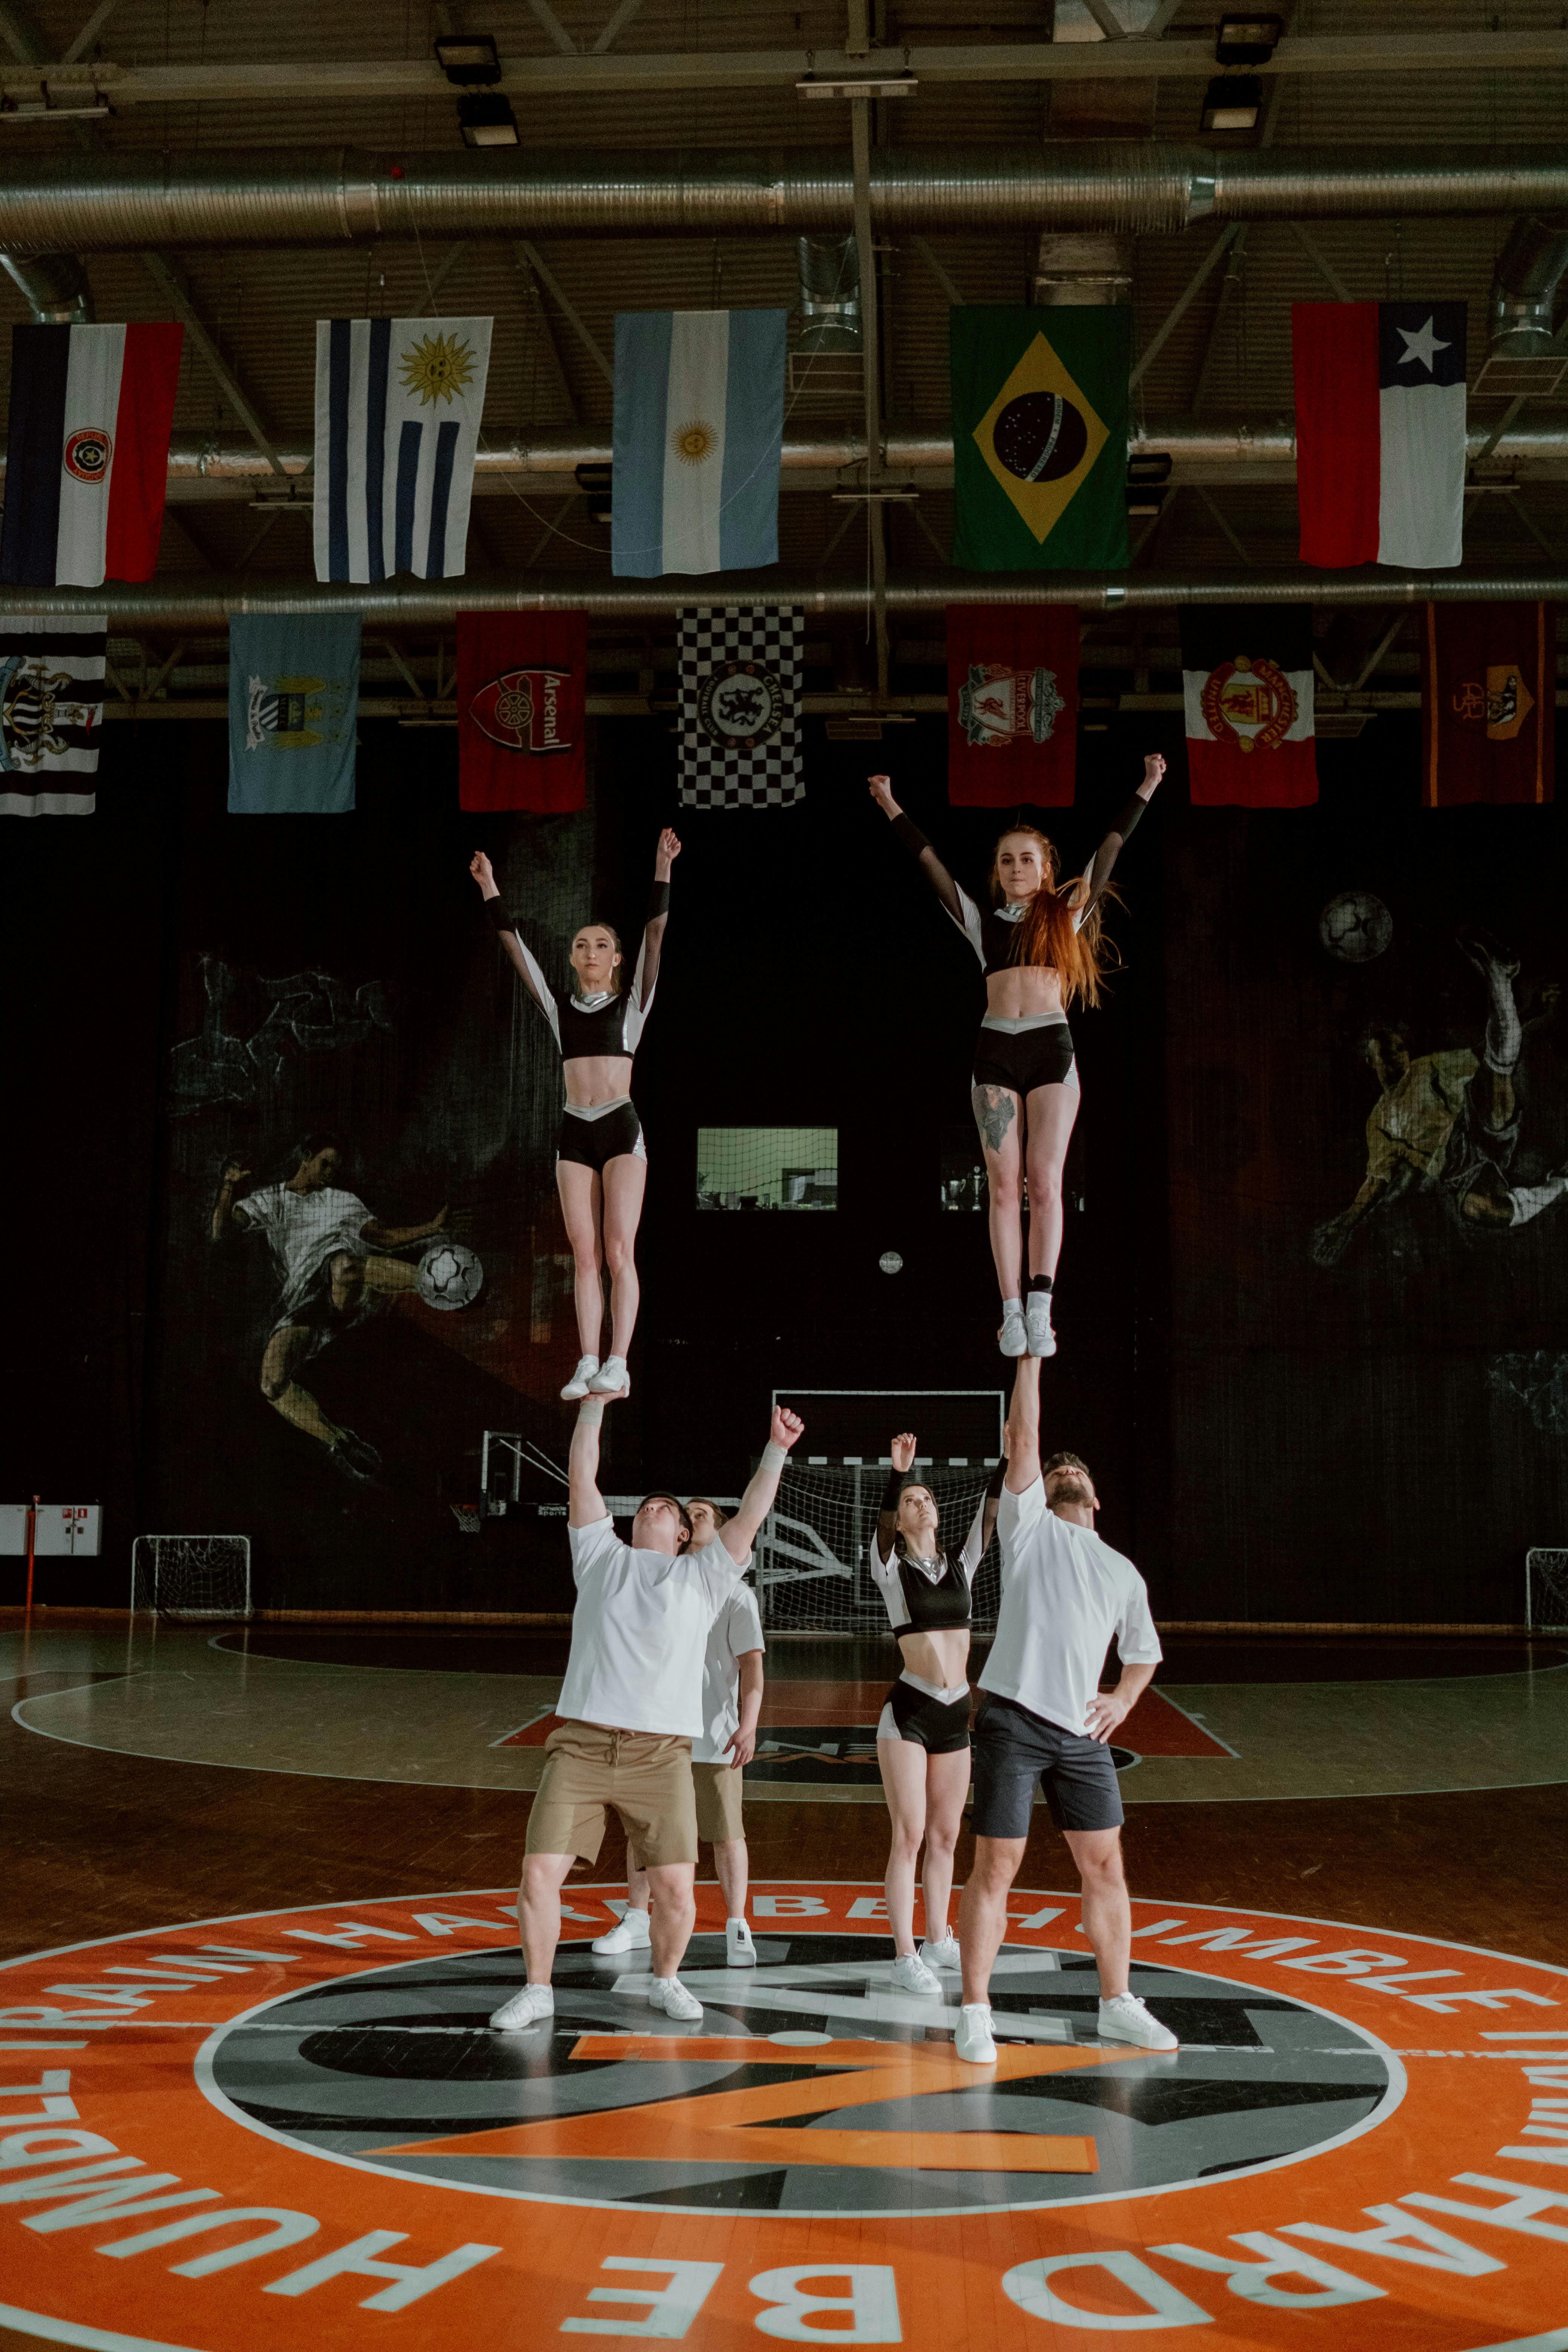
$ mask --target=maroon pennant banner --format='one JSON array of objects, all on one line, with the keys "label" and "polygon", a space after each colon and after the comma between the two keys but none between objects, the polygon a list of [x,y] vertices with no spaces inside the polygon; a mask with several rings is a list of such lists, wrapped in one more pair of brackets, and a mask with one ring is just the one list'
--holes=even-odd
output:
[{"label": "maroon pennant banner", "polygon": [[1073,605],[1031,606],[952,605],[946,608],[949,719],[949,798],[952,804],[994,807],[1071,805],[1074,796],[1078,710],[1079,615]]},{"label": "maroon pennant banner", "polygon": [[587,616],[581,612],[521,615],[459,612],[458,618],[457,693],[459,731],[459,803],[475,813],[518,808],[542,814],[571,813],[584,807],[585,797],[585,703]]},{"label": "maroon pennant banner", "polygon": [[1552,802],[1556,677],[1555,605],[1544,602],[1465,603],[1427,604],[1423,629],[1423,804],[1433,807],[1474,803],[1542,804]]}]

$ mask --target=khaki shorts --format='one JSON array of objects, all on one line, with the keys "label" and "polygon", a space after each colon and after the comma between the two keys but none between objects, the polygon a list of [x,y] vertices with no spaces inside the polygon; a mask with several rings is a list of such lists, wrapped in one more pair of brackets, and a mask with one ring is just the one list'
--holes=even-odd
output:
[{"label": "khaki shorts", "polygon": [[695,1794],[698,1833],[700,1840],[710,1843],[742,1839],[744,1835],[742,1815],[742,1771],[733,1765],[693,1761],[691,1768]]},{"label": "khaki shorts", "polygon": [[698,1833],[689,1738],[614,1729],[568,1720],[552,1731],[545,1744],[546,1765],[529,1820],[525,1850],[527,1853],[575,1854],[590,1864],[597,1859],[608,1810],[616,1812],[629,1845],[644,1866],[697,1863]]}]

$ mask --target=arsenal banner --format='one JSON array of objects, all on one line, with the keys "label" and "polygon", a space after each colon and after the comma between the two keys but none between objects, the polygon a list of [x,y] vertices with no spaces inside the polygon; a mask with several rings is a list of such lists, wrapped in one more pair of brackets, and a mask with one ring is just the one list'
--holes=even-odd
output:
[{"label": "arsenal banner", "polygon": [[1252,607],[1187,607],[1180,614],[1191,799],[1194,804],[1290,808],[1317,801],[1310,608],[1307,606]]},{"label": "arsenal banner", "polygon": [[1431,807],[1479,803],[1539,804],[1552,802],[1557,618],[1552,604],[1522,603],[1430,603],[1426,608],[1423,639],[1424,803]]},{"label": "arsenal banner", "polygon": [[1079,625],[1076,606],[1026,606],[952,605],[946,608],[949,723],[949,799],[953,804],[994,807],[1071,805],[1074,797]]},{"label": "arsenal banner", "polygon": [[459,806],[468,811],[525,809],[541,814],[580,811],[585,801],[585,699],[587,618],[582,612],[519,615],[458,612],[457,619],[457,688],[459,731]]}]

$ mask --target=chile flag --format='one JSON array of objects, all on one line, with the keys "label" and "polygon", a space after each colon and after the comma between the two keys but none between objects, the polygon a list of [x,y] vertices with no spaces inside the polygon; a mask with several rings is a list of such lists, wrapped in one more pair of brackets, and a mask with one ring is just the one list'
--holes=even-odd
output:
[{"label": "chile flag", "polygon": [[20,325],[14,327],[4,523],[0,532],[0,581],[17,584],[98,586],[107,578],[143,582],[155,567],[164,508],[168,452],[184,331],[179,324]]},{"label": "chile flag", "polygon": [[1466,305],[1462,301],[1295,303],[1292,320],[1301,560],[1331,569],[1375,562],[1425,571],[1460,564],[1466,447]]}]

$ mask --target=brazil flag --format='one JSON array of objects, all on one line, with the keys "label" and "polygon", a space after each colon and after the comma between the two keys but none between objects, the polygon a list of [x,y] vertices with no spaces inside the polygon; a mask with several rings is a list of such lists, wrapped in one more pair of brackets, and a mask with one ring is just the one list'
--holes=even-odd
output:
[{"label": "brazil flag", "polygon": [[1131,312],[1129,307],[980,307],[955,308],[950,312],[955,523],[952,562],[957,566],[984,571],[1123,569],[1129,561],[1125,497]]}]

